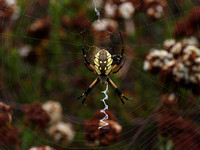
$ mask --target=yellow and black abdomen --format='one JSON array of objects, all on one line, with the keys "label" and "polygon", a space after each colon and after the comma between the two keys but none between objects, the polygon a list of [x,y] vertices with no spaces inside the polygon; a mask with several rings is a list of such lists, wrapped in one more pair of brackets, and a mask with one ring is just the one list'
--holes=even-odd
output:
[{"label": "yellow and black abdomen", "polygon": [[111,55],[107,50],[101,49],[103,50],[98,51],[96,55],[95,56],[94,61],[95,69],[98,75],[107,75],[111,72],[113,60],[111,57]]}]

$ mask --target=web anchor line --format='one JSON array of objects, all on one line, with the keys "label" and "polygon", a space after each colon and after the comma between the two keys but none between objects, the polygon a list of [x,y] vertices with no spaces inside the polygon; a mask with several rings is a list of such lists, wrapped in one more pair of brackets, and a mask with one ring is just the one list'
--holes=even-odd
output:
[{"label": "web anchor line", "polygon": [[105,101],[106,100],[108,100],[108,94],[107,96],[108,88],[108,83],[106,83],[106,87],[105,91],[102,91],[103,94],[104,92],[105,97],[102,99],[101,100],[104,104],[105,107],[103,107],[105,108],[99,111],[105,114],[105,117],[104,118],[100,120],[100,125],[102,122],[102,126],[98,127],[98,129],[104,128],[106,126],[110,124],[104,121],[108,119],[108,113],[107,115],[106,110],[108,110],[108,106]]},{"label": "web anchor line", "polygon": [[100,22],[100,11],[98,11],[95,0],[93,0],[94,5],[96,14],[98,18],[97,21]]}]

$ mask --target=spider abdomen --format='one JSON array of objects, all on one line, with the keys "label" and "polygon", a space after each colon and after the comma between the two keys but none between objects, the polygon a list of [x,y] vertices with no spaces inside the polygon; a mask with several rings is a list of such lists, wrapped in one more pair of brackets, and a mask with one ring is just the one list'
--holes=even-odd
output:
[{"label": "spider abdomen", "polygon": [[111,55],[107,50],[101,49],[103,50],[98,51],[96,55],[95,56],[94,61],[95,69],[98,75],[107,75],[111,72],[113,60],[111,57]]}]

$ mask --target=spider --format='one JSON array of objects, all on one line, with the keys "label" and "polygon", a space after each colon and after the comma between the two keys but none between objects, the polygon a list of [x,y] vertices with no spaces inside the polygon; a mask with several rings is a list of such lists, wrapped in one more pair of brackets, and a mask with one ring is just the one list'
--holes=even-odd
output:
[{"label": "spider", "polygon": [[[116,93],[119,97],[123,105],[124,103],[123,97],[126,100],[130,100],[133,98],[128,99],[128,98],[124,96],[111,79],[108,77],[109,75],[117,73],[123,66],[124,65],[127,58],[125,57],[122,63],[121,63],[124,51],[124,44],[122,36],[120,31],[120,36],[122,44],[122,49],[120,57],[118,62],[114,65],[113,64],[113,58],[117,55],[111,55],[107,50],[103,49],[102,49],[96,53],[94,60],[94,65],[91,64],[88,60],[85,52],[84,45],[84,38],[83,36],[82,45],[82,51],[83,55],[84,63],[89,70],[94,73],[98,75],[98,76],[88,88],[81,96],[76,99],[78,100],[82,98],[83,96],[84,98],[82,102],[83,105],[88,95],[96,84],[99,82],[102,84],[104,84],[107,82],[111,85]],[[115,69],[120,65],[120,66],[116,71]]]}]

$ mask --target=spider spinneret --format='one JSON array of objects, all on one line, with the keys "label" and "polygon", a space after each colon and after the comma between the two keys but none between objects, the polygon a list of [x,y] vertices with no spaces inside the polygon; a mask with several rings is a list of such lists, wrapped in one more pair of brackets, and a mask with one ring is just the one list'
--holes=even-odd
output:
[{"label": "spider spinneret", "polygon": [[[123,62],[121,63],[124,51],[124,45],[122,36],[120,31],[120,36],[122,43],[122,50],[119,61],[114,65],[113,64],[113,59],[115,56],[110,54],[107,50],[103,49],[102,49],[96,53],[94,60],[94,66],[89,62],[85,53],[84,44],[84,39],[83,37],[82,45],[82,49],[84,62],[87,68],[92,72],[96,74],[98,74],[98,76],[84,93],[79,97],[77,98],[79,99],[83,97],[85,97],[84,98],[82,102],[83,105],[88,95],[91,91],[94,86],[99,82],[102,84],[104,84],[107,82],[112,86],[118,96],[119,96],[122,103],[123,105],[124,103],[123,98],[126,100],[131,100],[129,99],[123,95],[114,83],[108,76],[108,75],[116,73],[123,67],[127,58],[124,58]],[[119,66],[120,64],[120,66],[116,71],[112,71],[115,69]]]}]

